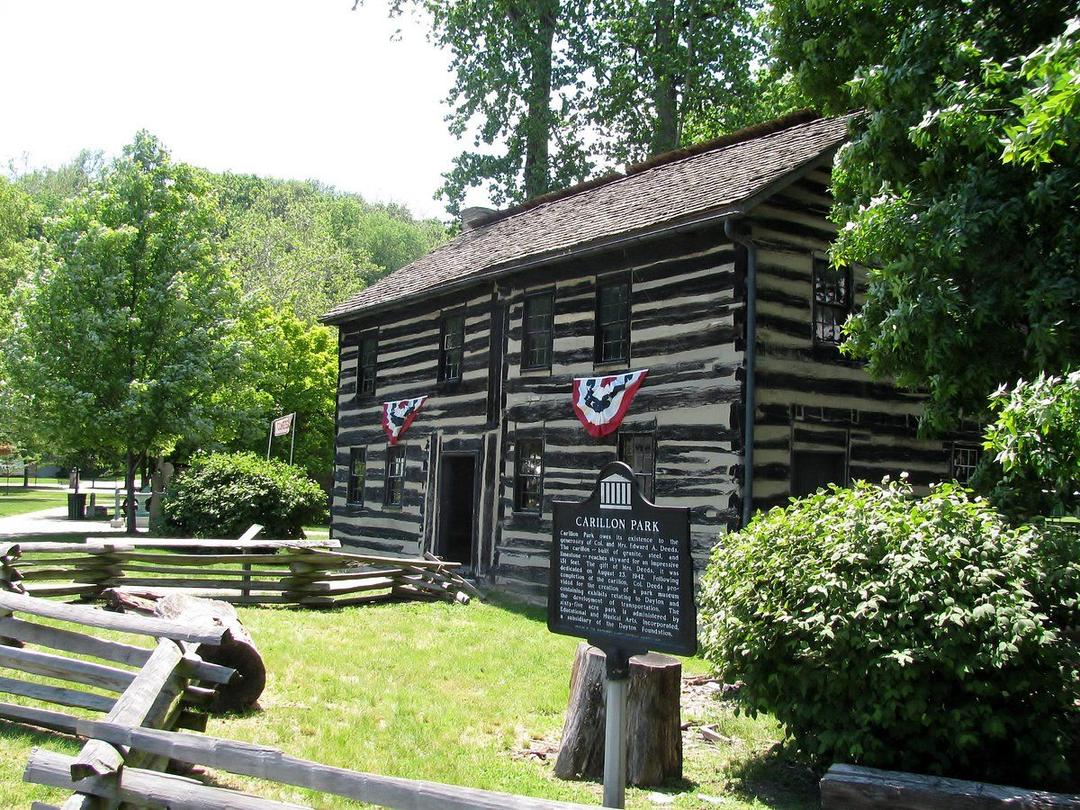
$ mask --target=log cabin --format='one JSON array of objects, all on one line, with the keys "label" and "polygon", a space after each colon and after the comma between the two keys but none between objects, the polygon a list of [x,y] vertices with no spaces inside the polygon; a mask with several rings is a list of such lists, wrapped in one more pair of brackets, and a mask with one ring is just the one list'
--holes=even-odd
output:
[{"label": "log cabin", "polygon": [[[629,463],[648,497],[662,505],[690,507],[694,561],[700,567],[723,534],[744,524],[752,514],[825,485],[907,472],[916,485],[970,474],[979,450],[974,442],[918,439],[921,397],[870,378],[860,364],[840,354],[841,326],[866,289],[861,273],[832,267],[826,254],[837,227],[828,220],[832,158],[845,139],[848,120],[801,113],[659,158],[501,212],[465,210],[461,235],[341,303],[321,319],[339,328],[339,377],[331,535],[345,545],[410,556],[429,552],[463,563],[473,574],[499,588],[545,597],[553,500],[587,497],[602,466],[615,458]],[[593,378],[594,393],[634,380],[640,384],[614,429],[594,437],[574,408],[575,378]],[[391,443],[385,424],[405,426]]]}]

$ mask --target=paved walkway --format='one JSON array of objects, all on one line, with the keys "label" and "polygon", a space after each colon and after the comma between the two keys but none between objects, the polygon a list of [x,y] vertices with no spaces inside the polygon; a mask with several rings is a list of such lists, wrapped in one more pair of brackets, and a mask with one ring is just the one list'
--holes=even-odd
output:
[{"label": "paved walkway", "polygon": [[75,534],[82,535],[123,534],[124,528],[113,529],[107,520],[84,520],[80,521],[67,519],[67,510],[65,506],[0,518],[0,538],[7,540],[30,534]]}]

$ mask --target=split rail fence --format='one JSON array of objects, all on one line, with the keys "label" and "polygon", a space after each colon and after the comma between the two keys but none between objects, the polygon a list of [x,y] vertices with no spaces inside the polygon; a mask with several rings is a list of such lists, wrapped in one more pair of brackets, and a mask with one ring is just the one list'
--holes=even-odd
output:
[{"label": "split rail fence", "polygon": [[456,573],[457,564],[428,555],[423,558],[399,558],[339,551],[335,541],[204,540],[155,540],[134,542],[89,540],[85,543],[44,542],[0,544],[0,587],[40,597],[79,597],[87,600],[107,598],[116,589],[137,595],[140,589],[179,589],[240,605],[290,605],[314,608],[342,606],[405,598],[432,598],[468,602],[471,596],[480,596],[476,588]]},{"label": "split rail fence", "polygon": [[[203,618],[203,600],[190,600],[191,610],[173,619],[107,612],[89,605],[67,604],[23,594],[0,591],[0,666],[20,675],[0,678],[0,691],[21,702],[0,702],[0,719],[77,736],[86,742],[74,757],[40,748],[33,750],[24,772],[24,781],[73,791],[59,810],[87,810],[127,805],[152,808],[263,810],[302,807],[212,785],[166,771],[168,765],[202,766],[402,810],[420,810],[480,808],[490,810],[581,810],[585,806],[455,786],[368,774],[291,757],[276,749],[192,732],[203,732],[217,693],[238,679],[237,670],[205,661],[194,650],[229,644],[231,630]],[[135,635],[142,645],[114,640],[117,634]],[[35,801],[33,808],[57,810],[57,806]]]}]

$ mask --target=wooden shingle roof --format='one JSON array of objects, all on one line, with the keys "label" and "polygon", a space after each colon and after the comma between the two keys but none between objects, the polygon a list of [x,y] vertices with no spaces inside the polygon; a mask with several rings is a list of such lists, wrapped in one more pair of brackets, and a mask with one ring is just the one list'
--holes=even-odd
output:
[{"label": "wooden shingle roof", "polygon": [[609,241],[705,218],[743,213],[789,174],[809,165],[844,141],[848,117],[807,120],[802,114],[801,122],[760,134],[750,130],[743,139],[721,139],[718,145],[664,162],[651,162],[606,181],[582,187],[496,216],[369,286],[321,317],[325,323],[341,323],[356,314],[393,305],[418,296],[510,271],[519,266],[561,258]]}]

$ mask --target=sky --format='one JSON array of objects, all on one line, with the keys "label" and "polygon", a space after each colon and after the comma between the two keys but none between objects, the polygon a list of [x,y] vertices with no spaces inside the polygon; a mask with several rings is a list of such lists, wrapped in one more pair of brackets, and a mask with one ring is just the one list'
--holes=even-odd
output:
[{"label": "sky", "polygon": [[[373,201],[405,203],[415,215],[447,218],[442,204],[432,198],[453,158],[464,147],[446,132],[444,99],[450,87],[449,56],[428,42],[423,24],[409,17],[388,20],[385,0],[367,0],[365,6],[352,12],[352,0],[184,0],[180,3],[157,0],[0,0],[0,166],[28,159],[31,167],[60,165],[86,147],[114,155],[143,127],[158,135],[176,159],[217,171],[227,170],[293,179],[315,179]],[[401,41],[390,41],[399,28]]]}]

